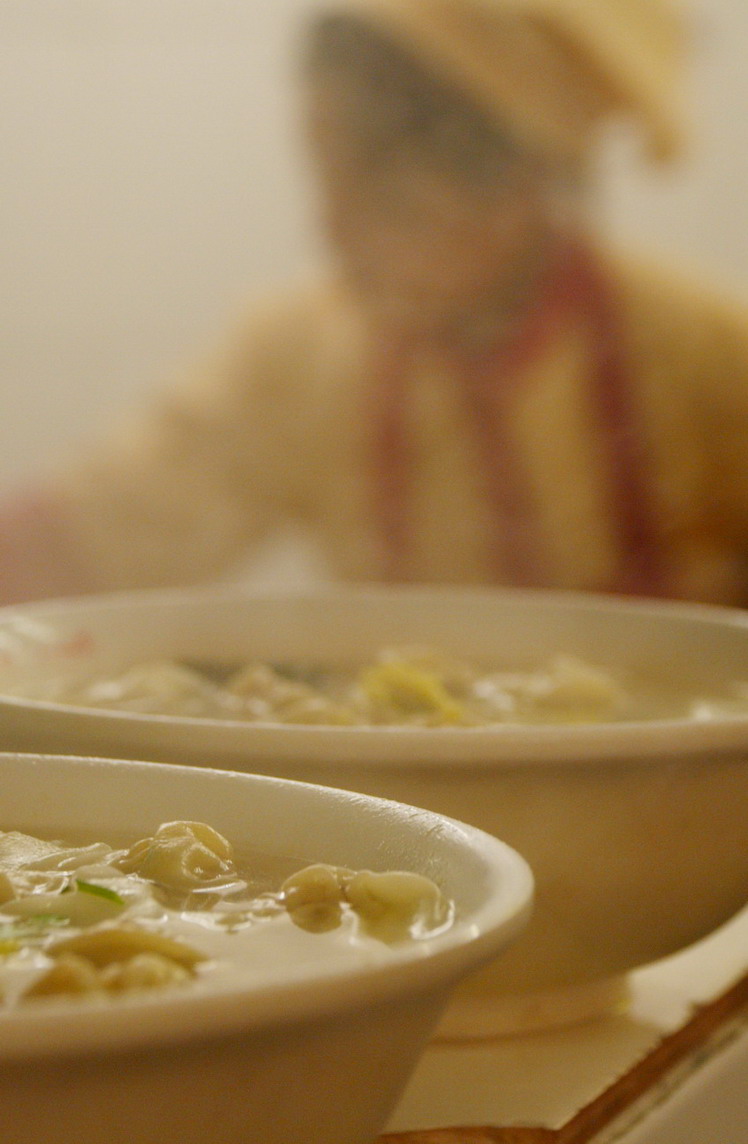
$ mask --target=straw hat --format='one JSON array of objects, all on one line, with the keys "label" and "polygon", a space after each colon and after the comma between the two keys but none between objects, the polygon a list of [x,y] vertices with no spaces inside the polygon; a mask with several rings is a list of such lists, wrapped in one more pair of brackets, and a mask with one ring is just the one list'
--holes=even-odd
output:
[{"label": "straw hat", "polygon": [[684,35],[678,15],[670,0],[341,0],[327,5],[380,26],[449,81],[467,92],[492,114],[511,127],[527,144],[566,158],[587,152],[596,128],[615,115],[633,118],[643,130],[649,155],[662,160],[678,153],[681,140],[681,120],[678,102]]}]

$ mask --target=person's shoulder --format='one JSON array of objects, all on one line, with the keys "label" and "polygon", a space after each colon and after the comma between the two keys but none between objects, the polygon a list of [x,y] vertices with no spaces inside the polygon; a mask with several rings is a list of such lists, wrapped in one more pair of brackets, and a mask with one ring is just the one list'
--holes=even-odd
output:
[{"label": "person's shoulder", "polygon": [[343,284],[334,278],[321,276],[297,281],[284,289],[247,298],[229,319],[228,336],[224,342],[223,367],[218,371],[227,388],[242,399],[266,399],[274,404],[314,401],[335,390],[342,379],[350,379],[361,356],[363,322],[360,310]]},{"label": "person's shoulder", "polygon": [[748,290],[723,279],[715,272],[688,261],[664,254],[660,255],[610,247],[601,254],[624,304],[637,313],[646,314],[650,323],[673,329],[685,328],[695,334],[705,328],[734,327],[748,330]]},{"label": "person's shoulder", "polygon": [[731,401],[737,391],[743,392],[748,381],[748,301],[743,290],[720,281],[717,276],[680,262],[627,253],[609,255],[610,274],[621,300],[626,326],[626,339],[633,357],[647,374],[672,391],[708,393],[712,401],[721,392]]},{"label": "person's shoulder", "polygon": [[245,298],[237,312],[235,324],[253,343],[292,346],[316,341],[327,336],[332,328],[357,321],[357,311],[352,299],[339,281],[330,275],[318,275],[296,280],[284,288]]}]

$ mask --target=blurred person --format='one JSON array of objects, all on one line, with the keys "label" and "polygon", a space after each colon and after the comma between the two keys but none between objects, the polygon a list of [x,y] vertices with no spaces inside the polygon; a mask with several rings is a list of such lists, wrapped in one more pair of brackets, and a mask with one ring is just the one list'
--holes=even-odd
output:
[{"label": "blurred person", "polygon": [[684,29],[665,0],[332,0],[310,26],[302,61],[306,115],[332,254],[328,278],[254,305],[218,355],[183,386],[167,392],[77,463],[7,500],[0,516],[0,600],[202,582],[224,577],[266,538],[292,522],[310,529],[340,579],[545,586],[748,604],[748,319],[739,305],[610,249],[595,235],[593,201],[596,156],[608,126],[618,119],[632,122],[653,161],[677,156],[682,138],[678,99]]}]

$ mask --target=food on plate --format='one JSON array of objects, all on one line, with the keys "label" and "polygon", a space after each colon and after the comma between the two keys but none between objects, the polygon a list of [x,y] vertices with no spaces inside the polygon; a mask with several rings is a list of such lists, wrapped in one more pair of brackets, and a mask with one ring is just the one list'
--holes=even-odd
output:
[{"label": "food on plate", "polygon": [[161,824],[152,835],[121,848],[99,841],[69,844],[11,830],[0,833],[0,1012],[47,997],[106,998],[135,991],[214,984],[242,975],[249,982],[278,981],[324,959],[331,965],[373,963],[385,958],[392,944],[422,941],[446,930],[453,922],[454,906],[428,877],[401,870],[378,872],[320,864],[301,866],[296,861],[253,854],[238,859],[230,842],[205,822],[175,821]]},{"label": "food on plate", "polygon": [[611,670],[568,654],[557,654],[538,666],[520,668],[478,664],[429,646],[389,646],[358,664],[330,664],[308,661],[274,663],[259,659],[231,664],[164,659],[141,662],[63,689],[50,698],[72,706],[176,717],[222,719],[259,723],[338,726],[484,727],[501,724],[574,724],[675,717],[711,718],[735,710],[748,711],[748,693],[714,701],[692,695],[665,680],[649,678],[646,674]]}]

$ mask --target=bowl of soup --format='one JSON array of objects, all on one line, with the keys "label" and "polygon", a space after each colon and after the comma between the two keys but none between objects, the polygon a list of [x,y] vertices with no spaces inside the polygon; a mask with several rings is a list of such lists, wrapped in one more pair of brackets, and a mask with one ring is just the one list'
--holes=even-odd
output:
[{"label": "bowl of soup", "polygon": [[574,593],[416,586],[337,588],[275,592],[238,588],[146,592],[33,605],[0,611],[0,723],[13,749],[95,754],[263,772],[403,801],[466,821],[508,842],[530,862],[537,884],[535,911],[526,932],[499,960],[459,990],[444,1026],[452,1035],[476,1035],[583,1017],[624,1002],[629,971],[681,950],[714,930],[748,902],[748,616],[740,610]]},{"label": "bowl of soup", "polygon": [[531,907],[532,878],[526,863],[508,846],[467,825],[391,802],[269,777],[157,764],[7,753],[0,756],[0,1095],[5,1140],[87,1144],[178,1144],[284,1144],[301,1137],[312,1144],[369,1144],[381,1131],[456,982],[501,950],[521,931]]}]

